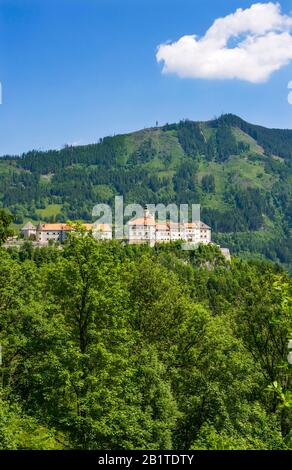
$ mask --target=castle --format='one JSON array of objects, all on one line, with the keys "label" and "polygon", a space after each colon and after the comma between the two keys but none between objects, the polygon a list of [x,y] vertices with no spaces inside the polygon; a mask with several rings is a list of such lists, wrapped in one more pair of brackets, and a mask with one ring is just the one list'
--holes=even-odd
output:
[{"label": "castle", "polygon": [[164,243],[181,240],[187,242],[207,244],[211,243],[211,228],[201,221],[197,221],[190,223],[175,223],[170,221],[162,222],[157,222],[147,209],[144,212],[144,217],[131,219],[128,223],[128,242],[131,244],[136,244],[147,243],[153,246],[157,243]]},{"label": "castle", "polygon": [[[206,244],[211,243],[211,228],[201,221],[197,221],[190,223],[175,223],[171,221],[156,221],[153,215],[145,208],[143,217],[131,219],[127,224],[125,232],[126,232],[125,239],[129,244],[148,244],[153,247],[156,243],[164,243],[181,240],[181,241]],[[44,245],[52,241],[63,243],[70,232],[74,232],[75,228],[70,225],[62,223],[46,223],[35,226],[30,221],[22,227],[21,233],[24,239],[28,240],[30,239],[35,241],[39,244]],[[96,239],[103,240],[112,240],[112,226],[108,224],[82,224],[83,228],[87,231],[92,231]]]},{"label": "castle", "polygon": [[[147,244],[151,246],[161,243],[168,243],[177,241],[181,241],[194,246],[201,244],[205,245],[213,243],[211,239],[211,228],[202,221],[175,223],[171,221],[156,221],[153,215],[145,208],[143,216],[134,218],[129,221],[125,229],[125,234],[124,241],[130,244]],[[22,237],[26,240],[31,240],[38,245],[47,245],[51,242],[56,242],[63,243],[66,239],[68,234],[76,230],[73,226],[63,223],[40,223],[36,226],[29,222],[22,227],[21,231]],[[85,224],[81,226],[88,232],[92,231],[95,238],[99,240],[112,240],[113,236],[113,227],[109,224]],[[231,258],[229,249],[221,247],[217,245],[224,257],[229,261]]]},{"label": "castle", "polygon": [[[70,225],[62,223],[47,223],[43,224],[39,223],[36,227],[30,222],[29,222],[23,226],[21,230],[21,233],[24,239],[28,240],[32,240],[36,241],[39,245],[45,245],[51,242],[50,241],[63,243],[68,235],[70,233],[75,231],[74,227]],[[96,238],[103,240],[112,240],[112,229],[110,225],[106,224],[82,224],[82,227],[87,231],[93,231]]]}]

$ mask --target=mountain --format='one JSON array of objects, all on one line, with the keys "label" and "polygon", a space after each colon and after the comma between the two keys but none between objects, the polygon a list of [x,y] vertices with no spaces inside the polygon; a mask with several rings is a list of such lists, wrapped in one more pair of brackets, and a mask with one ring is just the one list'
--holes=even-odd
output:
[{"label": "mountain", "polygon": [[134,202],[142,204],[200,203],[202,207],[202,219],[213,228],[213,239],[244,257],[264,257],[283,264],[290,269],[292,265],[292,243],[290,238],[292,215],[292,130],[269,129],[248,123],[234,115],[228,114],[207,122],[182,121],[178,123],[100,139],[99,143],[75,147],[67,146],[61,150],[31,151],[20,156],[3,156],[0,160],[0,205],[11,210],[18,227],[27,220],[64,221],[71,219],[91,220],[91,210],[94,205],[101,202],[113,204],[114,195],[123,195],[126,203]]}]

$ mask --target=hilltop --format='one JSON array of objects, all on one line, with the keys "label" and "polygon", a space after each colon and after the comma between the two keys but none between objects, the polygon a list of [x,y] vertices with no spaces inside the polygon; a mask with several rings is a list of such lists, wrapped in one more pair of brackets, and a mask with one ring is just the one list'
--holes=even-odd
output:
[{"label": "hilltop", "polygon": [[42,152],[33,150],[20,156],[5,156],[0,159],[0,204],[14,213],[16,225],[21,226],[27,219],[64,222],[69,219],[91,221],[91,209],[97,202],[112,203],[115,195],[123,195],[126,203],[183,203],[187,204],[200,203],[202,207],[202,220],[212,227],[215,240],[244,257],[265,257],[290,267],[292,247],[290,232],[292,216],[291,194],[292,190],[292,130],[269,129],[248,123],[234,115],[228,114],[206,122],[182,121],[178,123],[142,130],[128,134],[106,137],[95,144]]}]

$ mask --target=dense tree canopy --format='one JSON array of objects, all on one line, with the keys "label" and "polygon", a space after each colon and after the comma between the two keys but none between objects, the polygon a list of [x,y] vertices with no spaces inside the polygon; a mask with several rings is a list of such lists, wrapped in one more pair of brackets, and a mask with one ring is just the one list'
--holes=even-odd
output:
[{"label": "dense tree canopy", "polygon": [[13,216],[3,209],[0,209],[0,246],[6,241],[8,237],[12,235],[13,232],[10,226],[13,220]]},{"label": "dense tree canopy", "polygon": [[291,449],[291,379],[287,361],[287,344],[291,330],[291,280],[278,266],[263,262],[235,259],[228,264],[214,245],[189,252],[182,251],[179,244],[152,247],[129,246],[116,242],[97,242],[90,236],[72,235],[62,250],[52,247],[33,249],[28,243],[19,250],[0,250],[0,338],[3,354],[1,393],[0,448],[5,449],[56,449],[60,448],[107,449]]}]

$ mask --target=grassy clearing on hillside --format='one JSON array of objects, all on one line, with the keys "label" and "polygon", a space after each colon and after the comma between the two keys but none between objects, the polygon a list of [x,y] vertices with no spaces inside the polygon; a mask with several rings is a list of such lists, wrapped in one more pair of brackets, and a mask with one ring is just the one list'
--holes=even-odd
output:
[{"label": "grassy clearing on hillside", "polygon": [[54,175],[53,173],[49,173],[51,174],[46,174],[40,175],[40,182],[47,184],[50,183]]},{"label": "grassy clearing on hillside", "polygon": [[96,197],[97,202],[101,201],[105,201],[111,199],[113,196],[115,192],[112,187],[112,186],[104,184],[97,184],[99,185],[94,185],[94,190]]},{"label": "grassy clearing on hillside", "polygon": [[52,217],[57,215],[61,212],[62,206],[62,204],[50,204],[44,209],[36,209],[36,213],[42,218],[47,217]]},{"label": "grassy clearing on hillside", "polygon": [[16,173],[30,173],[29,171],[21,169],[16,166],[16,162],[12,160],[11,161],[3,160],[2,161],[0,157],[0,174],[7,174],[11,172]]},{"label": "grassy clearing on hillside", "polygon": [[259,145],[257,143],[253,138],[238,128],[233,128],[233,132],[237,142],[243,142],[250,145],[250,152],[262,155],[264,154],[264,152],[263,148]]},{"label": "grassy clearing on hillside", "polygon": [[270,189],[275,181],[277,179],[266,173],[263,165],[259,162],[252,162],[240,156],[230,159],[225,166],[225,172],[230,173],[231,182],[241,187],[253,187],[265,189]]},{"label": "grassy clearing on hillside", "polygon": [[168,171],[170,170],[174,170],[178,167],[184,156],[184,153],[182,148],[178,141],[175,131],[163,131],[160,129],[146,129],[128,136],[127,135],[126,144],[127,152],[130,154],[138,150],[140,145],[146,140],[150,139],[152,144],[156,151],[156,156],[150,162],[142,163],[142,167],[151,171],[164,170]]},{"label": "grassy clearing on hillside", "polygon": [[231,184],[244,188],[247,187],[252,187],[269,190],[277,179],[264,171],[265,169],[261,162],[251,162],[243,156],[237,156],[231,158],[223,165],[219,163],[202,161],[199,168],[198,177],[200,182],[205,175],[214,175],[216,187],[216,193],[223,194],[227,187]]}]

